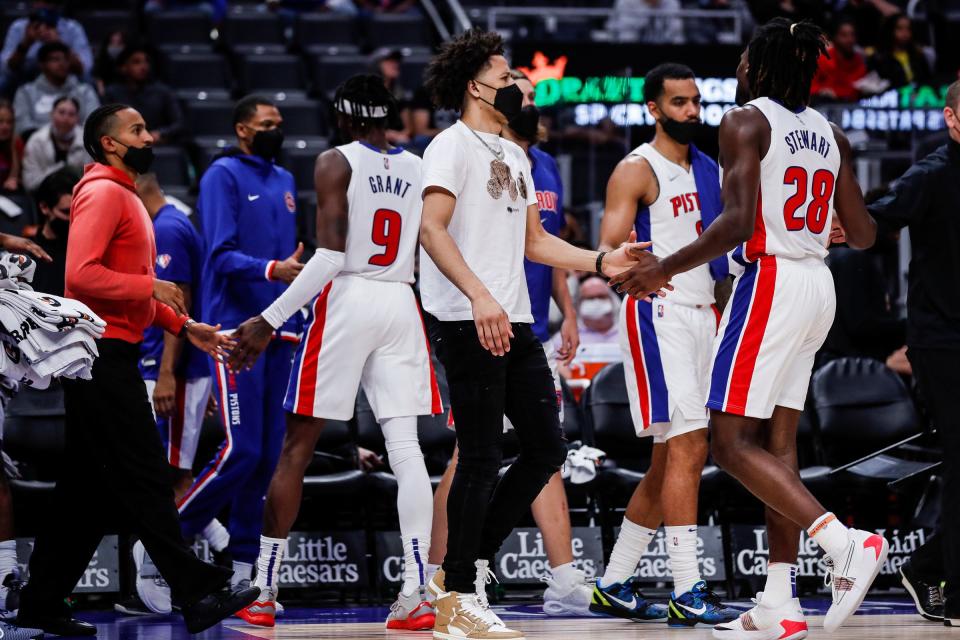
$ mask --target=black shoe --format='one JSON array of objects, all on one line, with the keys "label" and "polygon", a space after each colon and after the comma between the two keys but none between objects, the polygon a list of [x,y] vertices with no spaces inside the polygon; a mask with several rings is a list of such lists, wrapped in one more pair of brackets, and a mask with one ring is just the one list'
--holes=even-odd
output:
[{"label": "black shoe", "polygon": [[212,563],[217,566],[230,570],[231,574],[233,571],[233,558],[231,552],[225,549],[222,551],[213,551],[211,548]]},{"label": "black shoe", "polygon": [[956,628],[960,628],[960,606],[953,606],[956,599],[952,597],[944,601],[943,612],[943,618],[945,626]]},{"label": "black shoe", "polygon": [[25,617],[21,614],[13,621],[16,626],[40,629],[47,634],[62,636],[93,636],[97,634],[97,629],[95,625],[78,620],[68,616],[60,616],[44,618]]},{"label": "black shoe", "polygon": [[942,588],[939,583],[928,582],[914,573],[908,561],[900,568],[901,581],[908,593],[913,599],[918,612],[923,618],[934,621],[944,621],[944,609]]},{"label": "black shoe", "polygon": [[206,630],[224,619],[233,615],[238,611],[253,603],[260,594],[260,589],[255,587],[225,589],[208,595],[196,603],[183,608],[183,616],[189,633],[194,634]]}]

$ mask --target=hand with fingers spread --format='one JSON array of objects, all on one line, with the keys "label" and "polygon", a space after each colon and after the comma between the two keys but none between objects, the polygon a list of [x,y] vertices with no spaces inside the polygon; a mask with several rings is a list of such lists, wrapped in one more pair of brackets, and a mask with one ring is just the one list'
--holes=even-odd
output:
[{"label": "hand with fingers spread", "polygon": [[251,368],[261,353],[267,348],[275,330],[262,316],[258,315],[245,321],[233,332],[232,336],[236,342],[228,361],[228,368],[235,372]]},{"label": "hand with fingers spread", "polygon": [[186,327],[186,337],[195,347],[209,355],[219,362],[224,362],[235,344],[234,338],[217,332],[222,328],[220,324],[213,326],[188,320]]},{"label": "hand with fingers spread", "polygon": [[185,305],[184,295],[182,289],[174,283],[167,281],[155,279],[153,283],[153,293],[152,297],[156,300],[169,306],[179,315],[187,315],[188,311]]},{"label": "hand with fingers spread", "polygon": [[271,275],[271,279],[281,281],[290,284],[297,276],[303,268],[304,264],[300,262],[304,249],[303,243],[298,243],[296,250],[286,259],[275,264]]},{"label": "hand with fingers spread", "polygon": [[52,262],[52,258],[47,252],[34,242],[26,238],[21,237],[8,234],[0,234],[0,248],[12,253],[27,254],[43,260],[46,262]]},{"label": "hand with fingers spread", "polygon": [[495,356],[504,356],[510,349],[510,340],[514,337],[508,315],[493,297],[488,293],[472,302],[472,312],[481,345]]}]

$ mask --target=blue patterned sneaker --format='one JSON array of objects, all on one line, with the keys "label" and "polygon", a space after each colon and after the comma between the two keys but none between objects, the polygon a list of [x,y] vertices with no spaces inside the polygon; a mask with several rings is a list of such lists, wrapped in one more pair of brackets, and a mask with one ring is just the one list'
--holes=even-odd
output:
[{"label": "blue patterned sneaker", "polygon": [[589,609],[593,612],[623,618],[638,620],[655,620],[667,618],[667,611],[663,606],[654,604],[645,599],[639,588],[635,575],[621,583],[615,583],[607,587],[601,587],[599,578],[595,581]]},{"label": "blue patterned sneaker", "polygon": [[679,596],[672,594],[668,606],[668,625],[672,627],[692,627],[699,623],[714,625],[726,623],[736,619],[740,616],[741,611],[724,606],[720,598],[709,589],[705,581],[701,580],[689,591]]}]

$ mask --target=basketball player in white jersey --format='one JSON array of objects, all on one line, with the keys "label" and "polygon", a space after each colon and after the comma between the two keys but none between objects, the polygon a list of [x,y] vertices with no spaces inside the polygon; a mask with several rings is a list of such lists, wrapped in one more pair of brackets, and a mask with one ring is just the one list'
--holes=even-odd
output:
[{"label": "basketball player in white jersey", "polygon": [[411,630],[430,629],[434,626],[433,608],[424,598],[425,566],[429,550],[433,494],[417,437],[417,416],[440,412],[442,408],[422,319],[411,284],[420,223],[420,158],[386,142],[386,126],[395,103],[378,76],[360,75],[347,80],[338,90],[334,101],[340,130],[354,141],[322,153],[314,170],[318,200],[318,251],[288,290],[260,315],[243,323],[234,334],[239,342],[230,366],[235,369],[252,364],[275,328],[310,300],[312,316],[295,357],[285,404],[288,415],[287,430],[281,457],[268,490],[255,585],[261,588],[259,600],[238,614],[246,621],[261,626],[273,626],[280,567],[287,536],[299,510],[303,478],[325,419],[348,420],[353,416],[357,393],[361,384],[384,434],[389,462],[398,482],[398,510],[405,558],[403,588],[387,619],[387,628]]},{"label": "basketball player in white jersey", "polygon": [[[627,298],[621,308],[619,333],[631,413],[638,436],[652,436],[654,441],[651,465],[628,504],[620,532],[603,576],[596,581],[591,604],[592,611],[632,619],[667,619],[669,626],[711,625],[734,620],[740,612],[723,606],[700,576],[697,549],[697,500],[701,474],[708,454],[706,397],[712,348],[717,326],[712,269],[718,279],[727,279],[726,258],[717,265],[703,264],[673,279],[674,293],[654,300]],[[652,242],[652,254],[663,257],[694,241],[704,228],[720,211],[720,188],[717,164],[690,144],[700,127],[700,94],[691,68],[668,62],[651,70],[644,79],[644,100],[657,125],[653,141],[642,145],[621,161],[610,178],[600,237],[600,250],[608,250],[624,242],[635,227],[638,240]],[[666,610],[647,601],[638,590],[634,570],[662,522],[675,586]]]},{"label": "basketball player in white jersey", "polygon": [[746,105],[726,113],[719,131],[724,213],[696,241],[666,257],[646,256],[633,272],[612,278],[611,284],[639,297],[655,291],[677,276],[731,250],[744,270],[737,278],[715,342],[707,406],[711,411],[712,449],[715,460],[765,504],[770,554],[767,581],[757,605],[734,622],[715,626],[714,637],[795,640],[807,636],[807,626],[794,591],[800,526],[822,547],[834,599],[823,624],[828,633],[837,629],[859,606],[887,556],[888,543],[882,536],[846,527],[813,497],[800,480],[797,468],[796,429],[806,395],[814,357],[832,324],[836,302],[831,275],[823,262],[831,233],[831,219],[835,210],[851,247],[871,247],[877,230],[866,210],[853,172],[851,147],[842,132],[809,106],[810,84],[825,44],[823,32],[810,22],[793,23],[778,17],[757,30],[738,66],[738,103]]}]

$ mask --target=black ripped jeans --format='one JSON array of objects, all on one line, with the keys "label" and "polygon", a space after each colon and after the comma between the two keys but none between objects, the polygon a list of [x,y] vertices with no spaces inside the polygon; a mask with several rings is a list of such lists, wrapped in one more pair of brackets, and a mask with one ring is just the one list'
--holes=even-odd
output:
[{"label": "black ripped jeans", "polygon": [[[446,371],[459,449],[459,460],[448,498],[448,532],[447,553],[443,563],[446,591],[473,593],[477,559],[491,559],[550,478],[564,462],[566,454],[565,440],[561,429],[555,388],[542,346],[533,333],[530,325],[514,323],[510,350],[505,356],[497,357],[481,347],[474,322],[442,322],[430,318],[430,334],[438,356]],[[498,475],[502,459],[503,418],[506,413],[513,425],[521,445],[520,456],[498,482]]]}]

